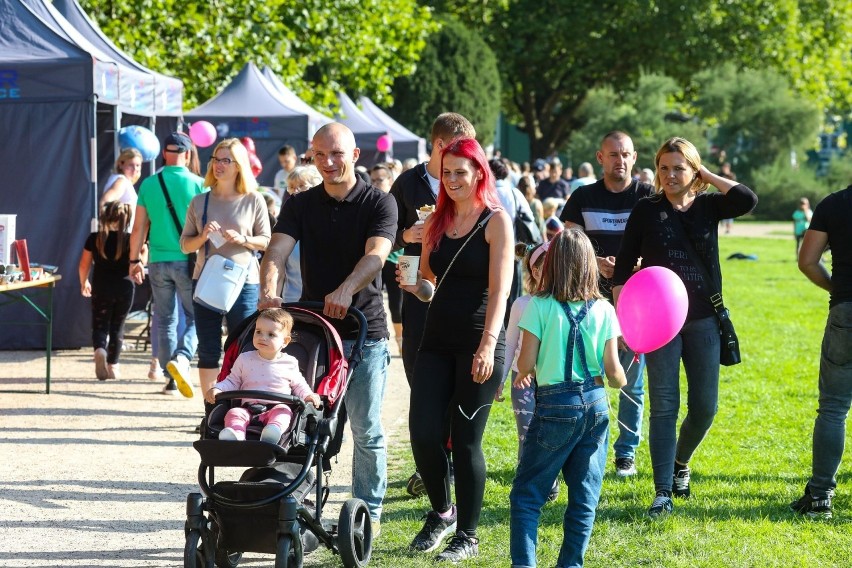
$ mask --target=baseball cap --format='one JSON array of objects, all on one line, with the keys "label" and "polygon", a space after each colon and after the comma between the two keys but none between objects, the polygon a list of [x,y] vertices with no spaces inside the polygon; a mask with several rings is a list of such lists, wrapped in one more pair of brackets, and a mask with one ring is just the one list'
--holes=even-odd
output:
[{"label": "baseball cap", "polygon": [[547,162],[544,161],[546,160],[540,159],[536,159],[533,164],[533,170],[536,171],[543,171],[545,170],[547,166]]},{"label": "baseball cap", "polygon": [[166,148],[171,145],[177,146],[180,152],[185,152],[190,150],[192,146],[191,139],[186,134],[179,132],[173,132],[166,137],[164,141],[163,147]]}]

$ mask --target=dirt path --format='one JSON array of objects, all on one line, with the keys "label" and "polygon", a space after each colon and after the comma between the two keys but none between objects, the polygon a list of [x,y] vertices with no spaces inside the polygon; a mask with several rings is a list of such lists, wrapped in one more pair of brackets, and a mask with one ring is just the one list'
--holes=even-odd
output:
[{"label": "dirt path", "polygon": [[[122,380],[103,382],[96,381],[89,350],[54,352],[51,395],[44,394],[44,352],[1,352],[0,408],[0,565],[7,568],[60,566],[167,567],[182,566],[186,495],[197,490],[198,455],[190,444],[198,437],[193,431],[203,414],[201,398],[188,399],[160,394],[160,384],[147,381],[148,353],[129,351],[122,356]],[[383,415],[389,446],[405,439],[408,401],[408,388],[394,342]],[[347,442],[334,466],[330,501],[325,518],[335,518],[340,504],[349,494],[351,447]],[[241,566],[269,566],[272,556],[247,555]],[[225,479],[227,470],[217,469],[217,480]]]}]

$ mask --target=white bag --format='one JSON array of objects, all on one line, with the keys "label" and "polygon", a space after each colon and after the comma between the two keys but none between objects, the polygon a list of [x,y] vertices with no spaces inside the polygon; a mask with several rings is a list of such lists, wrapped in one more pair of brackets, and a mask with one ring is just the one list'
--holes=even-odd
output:
[{"label": "white bag", "polygon": [[248,266],[241,265],[220,255],[213,254],[206,261],[196,286],[193,298],[195,301],[209,309],[225,314],[230,310],[241,292],[248,275]]}]

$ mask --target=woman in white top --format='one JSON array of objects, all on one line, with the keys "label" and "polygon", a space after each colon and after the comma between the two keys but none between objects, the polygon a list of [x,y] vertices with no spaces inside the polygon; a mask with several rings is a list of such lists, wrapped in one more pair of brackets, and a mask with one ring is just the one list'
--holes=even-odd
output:
[{"label": "woman in white top", "polygon": [[116,161],[114,173],[107,180],[104,193],[100,199],[99,206],[102,207],[105,203],[113,201],[130,204],[131,209],[135,210],[137,199],[137,195],[134,185],[139,179],[141,175],[142,157],[141,153],[133,148],[125,148],[120,153]]}]

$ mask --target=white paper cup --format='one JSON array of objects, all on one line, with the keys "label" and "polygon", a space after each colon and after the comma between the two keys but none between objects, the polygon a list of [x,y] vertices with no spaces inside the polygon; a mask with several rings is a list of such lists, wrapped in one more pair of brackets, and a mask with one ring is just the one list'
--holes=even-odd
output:
[{"label": "white paper cup", "polygon": [[417,274],[419,267],[420,256],[401,255],[398,260],[398,265],[401,276],[401,285],[413,285],[417,284],[418,278]]}]

